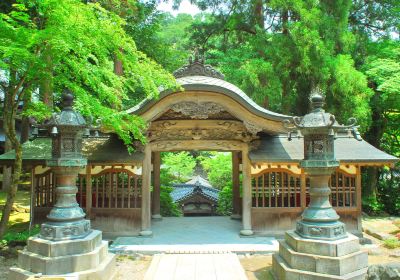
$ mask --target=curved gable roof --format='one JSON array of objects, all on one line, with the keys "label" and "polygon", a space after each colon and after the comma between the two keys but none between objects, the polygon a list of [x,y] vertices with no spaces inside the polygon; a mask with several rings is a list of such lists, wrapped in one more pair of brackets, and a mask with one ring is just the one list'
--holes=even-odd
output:
[{"label": "curved gable roof", "polygon": [[185,94],[185,91],[197,91],[218,93],[233,99],[255,115],[271,120],[280,121],[291,118],[290,116],[273,112],[263,108],[257,104],[241,90],[236,86],[226,81],[217,78],[205,76],[185,76],[187,77],[178,78],[177,81],[184,89],[182,92],[169,90],[161,91],[160,94],[159,99],[146,99],[133,108],[127,110],[128,113],[140,115],[142,114],[152,107],[161,100],[166,97],[173,94]]}]

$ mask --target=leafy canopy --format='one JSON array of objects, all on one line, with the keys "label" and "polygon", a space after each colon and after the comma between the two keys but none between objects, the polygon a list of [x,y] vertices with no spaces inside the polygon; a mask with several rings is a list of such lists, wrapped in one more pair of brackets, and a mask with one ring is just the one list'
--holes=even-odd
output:
[{"label": "leafy canopy", "polygon": [[[9,14],[0,14],[0,67],[8,77],[1,82],[2,90],[8,94],[10,84],[19,86],[19,91],[31,92],[40,99],[40,81],[51,75],[56,101],[64,87],[71,89],[76,95],[75,108],[80,111],[83,115],[101,119],[105,129],[115,131],[127,145],[132,144],[132,135],[137,139],[145,140],[141,132],[145,127],[145,123],[137,117],[123,112],[124,104],[133,99],[137,100],[146,97],[156,97],[160,86],[167,88],[177,87],[174,78],[159,65],[137,49],[134,41],[125,31],[126,22],[118,16],[95,3],[86,4],[76,0],[18,0]],[[43,107],[40,100],[26,105],[29,114],[38,118],[43,117]],[[114,73],[114,58],[121,60],[124,70],[123,76]]]}]

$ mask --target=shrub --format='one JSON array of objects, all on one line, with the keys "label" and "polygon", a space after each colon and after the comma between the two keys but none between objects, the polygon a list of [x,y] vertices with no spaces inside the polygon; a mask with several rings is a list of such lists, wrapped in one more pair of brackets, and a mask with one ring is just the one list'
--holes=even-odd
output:
[{"label": "shrub", "polygon": [[232,214],[233,208],[232,201],[233,199],[232,188],[231,184],[222,188],[222,189],[219,193],[218,201],[217,214],[227,216]]},{"label": "shrub", "polygon": [[13,242],[26,242],[29,237],[38,234],[40,231],[40,225],[35,225],[32,229],[30,233],[28,228],[24,230],[19,232],[9,231],[3,236],[3,240],[1,240],[1,243],[4,244],[9,244]]},{"label": "shrub", "polygon": [[171,187],[161,186],[160,189],[160,211],[162,216],[167,217],[177,217],[182,216],[182,213],[180,209],[176,203],[174,203],[170,195],[173,189]]},{"label": "shrub", "polygon": [[362,199],[362,205],[363,211],[372,216],[380,215],[383,213],[384,209],[384,205],[374,196],[370,196],[370,197]]},{"label": "shrub", "polygon": [[400,248],[400,240],[399,240],[396,238],[389,238],[384,240],[384,247],[389,248],[387,249],[391,249]]}]

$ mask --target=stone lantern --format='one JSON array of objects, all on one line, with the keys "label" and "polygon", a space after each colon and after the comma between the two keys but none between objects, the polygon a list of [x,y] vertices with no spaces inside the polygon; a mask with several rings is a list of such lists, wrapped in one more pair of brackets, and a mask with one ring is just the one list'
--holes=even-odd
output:
[{"label": "stone lantern", "polygon": [[85,219],[85,214],[83,210],[78,204],[76,198],[77,189],[76,182],[79,172],[88,163],[82,154],[83,135],[89,136],[90,130],[81,114],[73,110],[73,95],[69,92],[64,92],[62,99],[63,104],[61,113],[53,114],[50,120],[39,126],[46,130],[52,139],[52,157],[47,162],[47,166],[50,167],[56,178],[56,203],[47,216],[47,221],[41,225],[40,234],[29,238],[25,249],[19,252],[18,259],[18,267],[10,268],[9,279],[30,279],[38,275],[55,275],[60,276],[51,279],[62,278],[104,280],[111,279],[114,273],[115,261],[115,255],[108,252],[108,242],[102,240],[102,232],[90,229],[90,221]]},{"label": "stone lantern", "polygon": [[339,125],[332,114],[326,113],[323,108],[325,98],[318,91],[311,96],[311,112],[303,117],[295,117],[285,125],[291,130],[297,129],[299,136],[304,135],[304,159],[299,163],[310,180],[310,202],[297,223],[295,230],[287,231],[285,235],[285,239],[279,242],[279,253],[273,256],[273,275],[275,279],[283,280],[302,279],[311,279],[316,280],[331,279],[362,280],[367,273],[368,259],[367,253],[361,251],[358,237],[346,232],[344,223],[340,222],[338,214],[332,207],[329,198],[330,193],[329,180],[332,174],[339,166],[339,161],[335,159],[334,142],[337,132],[348,130],[356,132],[355,119],[351,117],[349,125]]},{"label": "stone lantern", "polygon": [[82,155],[82,147],[83,135],[87,127],[86,122],[80,113],[73,110],[73,95],[67,91],[62,96],[63,107],[60,113],[53,114],[52,118],[41,127],[47,129],[52,138],[52,158],[47,161],[47,166],[52,168],[55,173],[57,184],[56,192],[57,196],[57,201],[47,217],[49,221],[41,225],[40,236],[45,239],[54,240],[58,240],[80,238],[84,237],[90,233],[90,221],[84,219],[85,214],[78,204],[76,198],[77,189],[76,184],[76,180],[79,170],[87,164],[87,160]]},{"label": "stone lantern", "polygon": [[335,119],[334,115],[325,112],[323,108],[324,102],[323,96],[316,92],[311,98],[311,103],[312,111],[308,114],[301,118],[297,117],[293,118],[294,125],[304,137],[304,159],[299,163],[310,179],[310,203],[302,215],[302,220],[297,223],[296,232],[301,236],[308,238],[331,240],[343,238],[347,236],[344,224],[339,221],[339,217],[331,205],[329,198],[331,191],[328,184],[332,173],[335,171],[339,164],[335,157],[334,146],[334,138],[338,130],[349,129],[355,126],[355,119],[351,119],[351,124],[347,126],[339,125]]}]

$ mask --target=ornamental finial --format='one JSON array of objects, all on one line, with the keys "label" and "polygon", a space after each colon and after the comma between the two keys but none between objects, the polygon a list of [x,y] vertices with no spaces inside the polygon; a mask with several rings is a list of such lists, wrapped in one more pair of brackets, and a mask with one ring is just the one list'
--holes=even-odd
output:
[{"label": "ornamental finial", "polygon": [[319,87],[315,87],[312,91],[310,97],[311,106],[312,110],[321,109],[322,109],[325,104],[325,99],[321,89]]},{"label": "ornamental finial", "polygon": [[74,97],[72,93],[69,89],[65,89],[63,92],[62,97],[62,106],[63,110],[72,110],[73,103],[74,101]]},{"label": "ornamental finial", "polygon": [[188,61],[189,63],[181,68],[177,70],[173,73],[175,77],[175,78],[179,78],[191,76],[204,76],[211,77],[219,79],[224,80],[224,75],[210,65],[205,64],[205,60],[204,55],[200,54],[200,53],[197,47],[193,53],[193,55],[189,57]]}]

